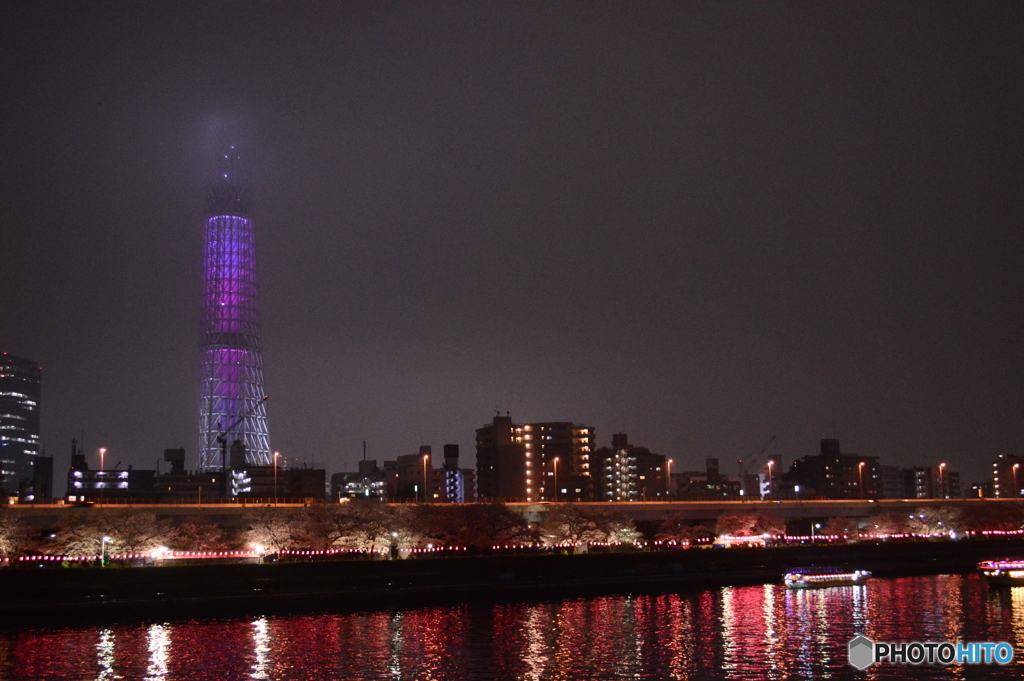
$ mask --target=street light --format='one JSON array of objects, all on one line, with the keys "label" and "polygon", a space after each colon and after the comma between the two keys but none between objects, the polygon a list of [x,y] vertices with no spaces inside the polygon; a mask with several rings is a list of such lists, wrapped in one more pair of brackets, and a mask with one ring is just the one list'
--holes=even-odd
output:
[{"label": "street light", "polygon": [[278,460],[280,453],[275,451],[273,454],[274,474],[274,503],[276,507],[278,500],[278,487],[277,476]]},{"label": "street light", "polygon": [[557,501],[558,499],[558,484],[557,473],[558,467],[559,457],[554,457],[552,460],[553,465],[554,489],[554,500]]},{"label": "street light", "polygon": [[812,544],[815,543],[815,530],[817,529],[821,529],[821,524],[819,523],[812,523],[811,528],[811,534]]},{"label": "street light", "polygon": [[767,494],[772,494],[773,467],[775,462],[772,460],[767,461],[768,477],[768,490]]},{"label": "street light", "polygon": [[104,489],[103,483],[98,480],[105,477],[104,471],[105,467],[104,463],[106,448],[100,448],[99,453],[101,461],[100,471],[97,477],[98,479],[97,484],[99,485],[100,493],[100,502],[102,505]]},{"label": "street light", "polygon": [[423,498],[424,503],[428,502],[427,501],[427,464],[431,455],[425,453],[422,458],[423,458],[423,485],[424,489]]},{"label": "street light", "polygon": [[105,566],[107,563],[107,544],[110,540],[110,536],[103,536],[101,540],[101,566]]},{"label": "street light", "polygon": [[673,463],[673,459],[669,458],[666,462],[667,466],[666,493],[667,497],[671,498],[671,467]]},{"label": "street light", "polygon": [[860,497],[863,501],[864,498],[863,481],[863,467],[865,466],[865,462],[861,461],[858,466],[859,482]]},{"label": "street light", "polygon": [[944,462],[940,464],[938,469],[939,475],[939,493],[941,499],[946,497],[944,489],[943,470],[947,464]]},{"label": "street light", "polygon": [[1013,478],[1014,490],[1015,494],[1020,495],[1020,491],[1018,487],[1017,480],[1017,471],[1020,466],[1020,463],[1015,463],[1012,468],[1013,474]]}]

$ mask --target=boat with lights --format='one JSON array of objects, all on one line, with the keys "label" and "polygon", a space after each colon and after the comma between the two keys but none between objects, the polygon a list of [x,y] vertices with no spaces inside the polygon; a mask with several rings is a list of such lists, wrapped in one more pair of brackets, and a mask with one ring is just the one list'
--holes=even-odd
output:
[{"label": "boat with lights", "polygon": [[792,589],[821,588],[837,586],[848,586],[864,584],[871,575],[869,571],[861,570],[850,570],[846,568],[826,567],[814,567],[812,568],[798,568],[790,571],[784,575],[784,582],[787,587]]},{"label": "boat with lights", "polygon": [[984,578],[990,585],[1003,586],[1024,586],[1024,559],[1003,559],[983,561],[978,564],[978,568]]}]

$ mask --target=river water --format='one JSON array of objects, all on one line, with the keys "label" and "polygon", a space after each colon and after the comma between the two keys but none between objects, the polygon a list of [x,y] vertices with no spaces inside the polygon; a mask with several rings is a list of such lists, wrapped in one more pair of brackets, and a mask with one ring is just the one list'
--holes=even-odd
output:
[{"label": "river water", "polygon": [[[0,679],[104,680],[119,679],[229,681],[239,679],[461,680],[702,679],[907,679],[1024,678],[1024,587],[992,589],[975,575],[870,580],[865,586],[790,591],[778,584],[674,593],[360,612],[91,626],[0,630]],[[1007,641],[1014,647],[1014,661],[1008,666],[920,666],[876,665],[861,673],[848,665],[847,642],[860,632],[876,641]]]}]

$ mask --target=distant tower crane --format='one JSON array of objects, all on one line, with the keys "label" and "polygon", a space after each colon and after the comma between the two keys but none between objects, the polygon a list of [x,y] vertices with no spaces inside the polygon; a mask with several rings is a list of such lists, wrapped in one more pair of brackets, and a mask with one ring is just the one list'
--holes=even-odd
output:
[{"label": "distant tower crane", "polygon": [[741,491],[746,495],[746,480],[748,467],[752,466],[757,463],[760,458],[764,455],[767,450],[775,444],[776,436],[774,433],[759,449],[746,460],[742,459],[738,460],[738,474],[740,481]]},{"label": "distant tower crane", "polygon": [[[215,439],[220,444],[222,471],[222,494],[225,499],[228,495],[228,469],[227,446],[227,435],[244,420],[255,411],[269,399],[269,395],[265,395],[248,410],[240,416],[226,428],[219,433]],[[212,438],[208,445],[212,444]]]}]

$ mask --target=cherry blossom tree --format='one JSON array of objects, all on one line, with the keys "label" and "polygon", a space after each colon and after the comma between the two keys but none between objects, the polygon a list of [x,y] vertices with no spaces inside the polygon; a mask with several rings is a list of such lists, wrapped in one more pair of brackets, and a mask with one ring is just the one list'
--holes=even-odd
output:
[{"label": "cherry blossom tree", "polygon": [[176,533],[169,520],[158,520],[154,514],[136,509],[119,509],[112,511],[95,509],[88,512],[71,514],[63,518],[49,544],[50,551],[69,556],[98,555],[105,550],[109,555],[124,554],[145,554],[173,544],[176,539]]},{"label": "cherry blossom tree", "polygon": [[672,542],[685,545],[698,540],[712,538],[715,533],[701,524],[692,522],[683,513],[674,513],[664,519],[654,539],[664,542]]},{"label": "cherry blossom tree", "polygon": [[169,544],[173,549],[184,551],[221,551],[230,547],[230,542],[224,529],[212,522],[201,518],[188,518],[177,527],[175,539]]},{"label": "cherry blossom tree", "polygon": [[722,514],[716,522],[716,534],[720,536],[751,537],[767,535],[774,536],[784,536],[786,532],[785,521],[777,515],[763,511],[735,511]]},{"label": "cherry blossom tree", "polygon": [[587,507],[571,504],[565,504],[552,507],[538,529],[543,542],[549,546],[570,545],[580,552],[585,552],[591,543],[627,543],[635,541],[640,537],[632,521],[620,512],[608,511],[601,508]]},{"label": "cherry blossom tree", "polygon": [[297,533],[297,523],[290,509],[276,508],[268,505],[253,508],[243,516],[242,525],[243,529],[242,534],[243,540],[246,545],[260,551],[274,553],[292,548],[294,538]]},{"label": "cherry blossom tree", "polygon": [[17,556],[29,546],[29,531],[24,522],[13,512],[0,507],[0,558],[11,558]]}]

